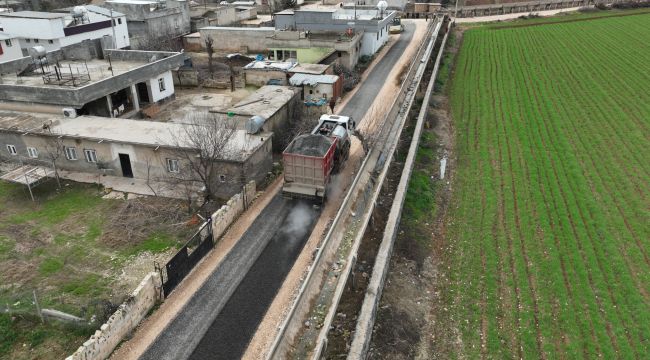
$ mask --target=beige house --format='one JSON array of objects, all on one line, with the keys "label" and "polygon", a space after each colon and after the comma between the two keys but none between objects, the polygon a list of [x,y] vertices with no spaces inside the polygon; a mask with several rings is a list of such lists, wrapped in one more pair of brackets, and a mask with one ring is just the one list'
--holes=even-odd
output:
[{"label": "beige house", "polygon": [[[191,178],[191,174],[183,174],[188,168],[182,152],[194,153],[199,151],[183,140],[186,124],[83,116],[71,119],[56,115],[9,112],[3,111],[0,115],[0,157],[6,160],[24,163],[32,163],[48,167],[52,166],[49,154],[57,151],[61,154],[56,164],[58,169],[75,172],[103,174],[155,181],[172,182],[179,178]],[[218,163],[216,167],[218,185],[217,196],[227,198],[240,191],[242,186],[250,180],[262,181],[272,168],[271,143],[271,134],[264,133],[250,134],[243,130],[238,130],[229,141],[227,155],[214,161]]]}]

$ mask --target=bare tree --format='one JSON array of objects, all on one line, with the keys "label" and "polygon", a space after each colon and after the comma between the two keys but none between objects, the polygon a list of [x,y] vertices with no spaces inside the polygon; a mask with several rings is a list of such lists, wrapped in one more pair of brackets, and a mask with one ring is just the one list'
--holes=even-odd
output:
[{"label": "bare tree", "polygon": [[48,128],[51,136],[48,136],[45,141],[45,154],[47,159],[51,162],[54,172],[58,187],[61,187],[59,174],[57,162],[61,157],[64,154],[65,148],[62,137],[55,134]]},{"label": "bare tree", "polygon": [[274,143],[277,137],[278,147],[283,148],[289,145],[290,142],[298,135],[310,132],[317,124],[321,114],[322,114],[320,107],[308,107],[296,102],[289,107],[288,120],[286,130],[280,133],[274,135]]},{"label": "bare tree", "polygon": [[178,38],[170,33],[158,34],[153,34],[149,33],[144,36],[139,37],[132,41],[132,48],[137,50],[152,51],[171,51],[175,52],[180,51],[182,47]]},{"label": "bare tree", "polygon": [[208,55],[208,68],[210,75],[211,79],[213,79],[213,71],[214,73],[213,65],[214,49],[213,45],[214,41],[212,37],[208,35],[205,39],[205,41],[206,51]]},{"label": "bare tree", "polygon": [[181,134],[171,134],[176,138],[173,152],[180,160],[178,176],[175,178],[181,183],[190,185],[198,183],[203,186],[204,194],[204,203],[217,198],[217,167],[220,161],[235,155],[240,149],[233,145],[233,140],[236,134],[236,126],[233,122],[211,113],[191,113],[185,119],[185,124]]}]

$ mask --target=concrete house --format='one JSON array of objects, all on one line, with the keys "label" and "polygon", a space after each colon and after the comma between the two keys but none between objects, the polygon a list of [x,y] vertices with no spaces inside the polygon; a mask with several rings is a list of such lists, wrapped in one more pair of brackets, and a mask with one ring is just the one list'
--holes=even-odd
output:
[{"label": "concrete house", "polygon": [[377,9],[340,9],[327,9],[285,10],[275,14],[275,30],[293,30],[315,32],[334,32],[339,33],[354,32],[362,34],[360,55],[373,55],[388,39],[388,28],[397,12],[390,10],[381,11]]},{"label": "concrete house", "polygon": [[245,20],[256,19],[257,17],[257,11],[255,7],[249,6],[237,6],[230,4],[216,6],[212,5],[207,6],[201,5],[193,5],[190,12],[191,18],[191,31],[194,32],[203,27],[210,26],[227,26],[235,24]]},{"label": "concrete house", "polygon": [[205,37],[210,36],[214,39],[228,39],[228,41],[215,41],[214,46],[216,51],[245,53],[252,54],[263,54],[271,60],[282,61],[296,61],[300,63],[327,64],[337,62],[346,67],[352,68],[357,64],[361,45],[361,40],[363,33],[358,32],[350,34],[344,32],[324,32],[288,30],[278,30],[272,27],[246,28],[238,27],[204,27],[199,30],[200,36],[192,35],[184,38],[187,48],[196,49],[203,46]]},{"label": "concrete house", "polygon": [[110,13],[107,9],[92,5],[76,7],[68,13],[52,13],[46,12],[24,11],[5,13],[0,13],[0,28],[18,39],[18,45],[22,52],[23,56],[27,56],[29,49],[35,46],[41,46],[47,51],[54,51],[63,47],[79,43],[85,40],[101,39],[107,37],[114,40],[107,43],[107,47],[120,49],[130,46],[129,35],[126,22],[126,18],[124,14],[117,12]]},{"label": "concrete house", "polygon": [[331,65],[319,64],[302,64],[294,62],[285,62],[268,60],[262,61],[255,60],[243,67],[246,80],[246,84],[258,86],[264,86],[271,82],[275,85],[289,85],[289,79],[295,74],[308,74],[315,75],[332,74],[333,70]]},{"label": "concrete house", "polygon": [[303,93],[302,98],[306,101],[315,102],[323,98],[327,103],[332,99],[337,100],[342,94],[342,79],[336,75],[324,75],[302,74],[294,74],[289,80],[290,85],[303,88]]},{"label": "concrete house", "polygon": [[[264,132],[272,132],[274,137],[283,138],[287,129],[292,119],[294,109],[299,105],[300,97],[300,89],[292,87],[282,86],[268,85],[262,87],[249,96],[225,110],[213,110],[212,113],[220,114],[235,122],[237,128],[254,132],[260,130]],[[274,151],[281,151],[284,144],[280,141],[274,141]],[[253,117],[257,118],[259,122],[251,123]]]},{"label": "concrete house", "polygon": [[0,68],[0,74],[3,80],[0,86],[0,109],[11,110],[19,110],[29,108],[36,111],[75,117],[79,115],[89,115],[109,117],[129,117],[136,114],[142,108],[158,103],[174,96],[174,88],[171,70],[176,69],[185,63],[185,55],[181,53],[122,50],[103,50],[92,42],[84,43],[63,48],[37,59],[27,57],[5,63]]},{"label": "concrete house", "polygon": [[[123,119],[111,119],[89,116],[83,116],[72,119],[59,115],[0,111],[0,159],[42,166],[52,165],[48,160],[54,137],[63,147],[62,155],[57,162],[58,170],[114,176],[173,183],[174,179],[187,176],[188,169],[180,152],[194,153],[199,151],[183,138],[185,124]],[[243,185],[251,180],[262,182],[272,167],[271,136],[265,133],[251,134],[239,129],[229,141],[227,155],[214,160],[218,165],[214,167],[217,197],[227,198],[240,191]]]},{"label": "concrete house", "polygon": [[104,5],[110,9],[126,14],[129,34],[135,39],[150,36],[154,36],[177,37],[186,34],[190,32],[190,15],[189,2],[182,0],[166,0],[162,1],[148,0],[107,0]]},{"label": "concrete house", "polygon": [[23,57],[22,51],[21,51],[19,39],[15,36],[4,32],[0,32],[0,63],[14,60]]}]

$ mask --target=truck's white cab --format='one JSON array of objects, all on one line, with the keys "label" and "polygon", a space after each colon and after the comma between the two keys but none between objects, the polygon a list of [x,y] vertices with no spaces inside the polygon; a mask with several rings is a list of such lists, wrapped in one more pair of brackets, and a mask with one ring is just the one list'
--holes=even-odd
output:
[{"label": "truck's white cab", "polygon": [[341,126],[348,131],[346,131],[346,135],[349,136],[353,134],[355,129],[356,124],[352,118],[347,116],[325,114],[320,116],[319,122],[312,132],[312,134],[322,134],[328,136],[335,135],[333,132],[337,126]]}]

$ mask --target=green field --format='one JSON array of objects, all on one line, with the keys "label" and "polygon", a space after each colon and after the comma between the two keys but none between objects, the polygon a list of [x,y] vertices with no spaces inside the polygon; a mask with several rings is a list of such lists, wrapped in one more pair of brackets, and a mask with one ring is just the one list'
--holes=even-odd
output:
[{"label": "green field", "polygon": [[627,16],[511,28],[481,27],[465,31],[450,87],[451,108],[456,127],[458,160],[445,263],[449,282],[443,293],[447,313],[440,333],[447,338],[452,357],[469,358],[606,358],[648,358],[650,346],[650,13]]}]

